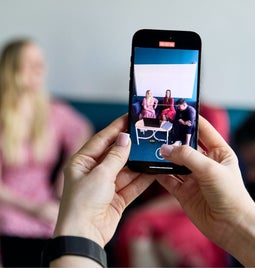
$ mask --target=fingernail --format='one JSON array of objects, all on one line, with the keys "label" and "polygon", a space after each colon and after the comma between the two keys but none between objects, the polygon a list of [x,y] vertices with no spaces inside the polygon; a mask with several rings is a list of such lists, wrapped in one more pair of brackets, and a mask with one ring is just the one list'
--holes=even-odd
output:
[{"label": "fingernail", "polygon": [[129,141],[129,135],[130,134],[126,133],[121,132],[121,134],[120,132],[116,141],[116,145],[124,147],[128,145]]},{"label": "fingernail", "polygon": [[161,147],[160,151],[161,155],[170,155],[173,150],[173,146],[171,145],[163,144]]}]

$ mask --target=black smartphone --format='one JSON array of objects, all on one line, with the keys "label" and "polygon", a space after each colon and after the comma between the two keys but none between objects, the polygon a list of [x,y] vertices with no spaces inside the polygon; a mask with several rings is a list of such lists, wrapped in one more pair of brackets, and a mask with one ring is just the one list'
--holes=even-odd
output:
[{"label": "black smartphone", "polygon": [[158,30],[143,29],[135,33],[132,40],[131,65],[130,72],[129,95],[129,131],[132,143],[130,155],[128,161],[128,166],[134,171],[150,173],[160,173],[187,174],[190,172],[188,168],[174,164],[164,159],[160,153],[160,149],[163,144],[188,145],[197,148],[197,138],[199,103],[199,88],[201,53],[201,38],[197,33],[190,31]]}]

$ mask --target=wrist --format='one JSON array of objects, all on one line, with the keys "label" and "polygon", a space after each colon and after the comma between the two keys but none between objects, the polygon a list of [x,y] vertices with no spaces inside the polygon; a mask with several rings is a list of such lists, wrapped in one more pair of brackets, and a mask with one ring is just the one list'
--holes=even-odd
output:
[{"label": "wrist", "polygon": [[54,235],[53,233],[53,238],[60,236],[74,236],[83,237],[91,240],[95,242],[103,248],[104,248],[105,244],[106,244],[103,238],[101,233],[97,228],[93,226],[93,224],[81,222],[81,224],[77,219],[77,223],[75,226],[73,222],[70,224],[66,221],[61,220],[61,224],[58,222],[55,228]]},{"label": "wrist", "polygon": [[[53,239],[49,239],[47,244],[42,253],[42,267],[49,267],[50,262],[55,267],[69,267],[69,262],[73,266],[80,267],[84,267],[84,264],[87,268],[88,259],[92,260],[97,263],[102,267],[107,268],[107,260],[106,253],[102,247],[93,241],[89,239],[81,237],[73,236],[59,236]],[[90,262],[90,268],[92,264],[94,268],[99,266],[94,264]]]},{"label": "wrist", "polygon": [[[237,221],[231,232],[229,241],[226,243],[226,247],[224,247],[227,251],[240,261],[243,265],[248,266],[255,266],[254,252],[255,250],[255,205],[252,199],[248,204],[244,202],[245,206],[242,206],[240,212],[242,215]],[[230,226],[233,225],[233,223],[230,223]]]}]

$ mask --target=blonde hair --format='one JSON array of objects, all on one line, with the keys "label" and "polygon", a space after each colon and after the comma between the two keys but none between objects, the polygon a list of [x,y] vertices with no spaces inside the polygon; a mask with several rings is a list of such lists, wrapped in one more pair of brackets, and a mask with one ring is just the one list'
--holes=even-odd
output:
[{"label": "blonde hair", "polygon": [[[21,72],[22,56],[23,48],[35,43],[28,39],[21,39],[9,43],[3,50],[0,59],[0,131],[2,156],[5,163],[10,165],[14,164],[18,164],[22,162],[24,157],[22,154],[22,150],[25,142],[29,142],[31,144],[35,159],[39,162],[43,157],[45,152],[46,132],[46,128],[48,113],[49,99],[45,91],[41,89],[33,90],[27,88],[22,81]],[[20,111],[23,104],[31,105],[31,125],[26,124],[26,119]]]}]

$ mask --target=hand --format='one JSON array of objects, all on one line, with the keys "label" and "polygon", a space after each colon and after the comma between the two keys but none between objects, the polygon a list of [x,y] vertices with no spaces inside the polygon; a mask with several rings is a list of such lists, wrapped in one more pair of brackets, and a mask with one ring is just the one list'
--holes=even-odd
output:
[{"label": "hand", "polygon": [[184,122],[186,124],[184,125],[191,126],[192,124],[193,123],[189,120],[188,120]]},{"label": "hand", "polygon": [[44,221],[44,223],[50,226],[55,226],[57,220],[59,208],[59,202],[57,201],[53,201],[49,202],[39,205],[34,213],[35,217],[39,218]]},{"label": "hand", "polygon": [[69,162],[65,170],[65,176],[64,189],[60,209],[58,221],[55,232],[55,236],[62,235],[73,235],[82,236],[93,240],[103,247],[112,238],[122,214],[127,205],[131,202],[153,182],[155,177],[132,172],[126,167],[123,168],[127,160],[130,150],[130,140],[128,134],[119,132],[126,130],[127,122],[127,116],[123,116],[115,121],[103,130],[90,139],[72,158]]},{"label": "hand", "polygon": [[204,118],[200,117],[199,124],[199,136],[200,140],[207,150],[207,156],[195,150],[188,146],[177,146],[163,145],[161,149],[162,156],[171,161],[177,164],[186,166],[193,172],[189,175],[180,176],[168,175],[158,175],[157,180],[172,194],[178,199],[184,210],[193,222],[208,238],[212,240],[239,259],[244,265],[255,265],[255,261],[253,256],[255,248],[255,235],[253,230],[255,223],[255,208],[254,203],[245,189],[238,165],[238,161],[236,156],[232,150],[220,135]]},{"label": "hand", "polygon": [[185,121],[183,119],[179,119],[178,122],[183,125],[185,125]]}]

